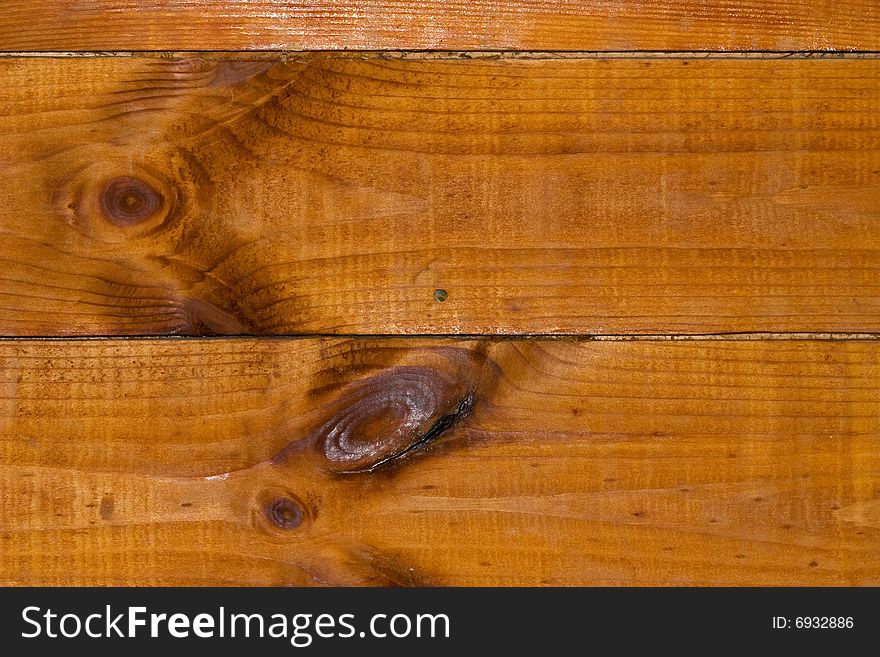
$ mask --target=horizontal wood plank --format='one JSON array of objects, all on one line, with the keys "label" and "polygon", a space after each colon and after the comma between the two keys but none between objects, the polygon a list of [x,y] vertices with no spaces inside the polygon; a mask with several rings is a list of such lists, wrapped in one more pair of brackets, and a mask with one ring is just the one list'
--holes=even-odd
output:
[{"label": "horizontal wood plank", "polygon": [[482,341],[323,338],[266,340],[0,341],[0,580],[4,584],[747,584],[878,585],[880,577],[880,343],[869,341]]},{"label": "horizontal wood plank", "polygon": [[880,329],[880,61],[522,60],[419,61],[347,56],[306,55],[289,62],[151,58],[3,59],[0,69],[0,335],[675,333],[778,331],[874,332]]},{"label": "horizontal wood plank", "polygon": [[129,0],[52,1],[37,4],[23,0],[5,0],[0,5],[0,50],[182,50],[437,49],[580,50],[880,50],[880,8],[870,0],[652,0],[647,2],[596,0],[378,0],[146,0],[133,3]]}]

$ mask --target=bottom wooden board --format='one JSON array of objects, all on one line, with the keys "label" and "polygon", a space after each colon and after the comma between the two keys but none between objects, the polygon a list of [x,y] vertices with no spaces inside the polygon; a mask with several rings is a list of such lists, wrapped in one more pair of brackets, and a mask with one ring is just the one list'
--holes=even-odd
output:
[{"label": "bottom wooden board", "polygon": [[880,342],[772,340],[636,341],[360,339],[0,340],[0,582],[7,585],[360,584],[378,585],[773,584],[855,585],[880,583]]}]

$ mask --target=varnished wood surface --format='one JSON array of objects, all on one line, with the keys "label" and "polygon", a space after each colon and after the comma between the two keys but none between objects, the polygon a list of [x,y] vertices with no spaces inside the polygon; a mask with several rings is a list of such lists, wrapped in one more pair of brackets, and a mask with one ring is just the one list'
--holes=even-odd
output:
[{"label": "varnished wood surface", "polygon": [[0,61],[0,333],[7,335],[693,333],[772,331],[876,331],[880,326],[880,150],[880,63],[874,60],[525,60],[516,58],[432,61],[312,54],[286,62],[183,58],[8,58]]},{"label": "varnished wood surface", "polygon": [[0,50],[305,50],[313,49],[568,50],[880,50],[880,8],[871,0],[650,0],[645,2],[597,0],[402,0],[387,2],[375,0],[152,0],[133,3],[127,0],[52,0],[36,3],[21,0],[5,0],[0,5]]},{"label": "varnished wood surface", "polygon": [[0,341],[0,579],[5,584],[864,584],[880,583],[880,343],[860,341],[555,341],[347,340],[330,338],[269,340]]}]

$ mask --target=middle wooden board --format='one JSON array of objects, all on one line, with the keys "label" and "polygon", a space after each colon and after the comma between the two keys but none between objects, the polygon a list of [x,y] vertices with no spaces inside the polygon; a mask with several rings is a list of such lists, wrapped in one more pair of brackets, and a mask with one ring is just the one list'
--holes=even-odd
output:
[{"label": "middle wooden board", "polygon": [[145,57],[1,59],[0,103],[0,335],[395,333],[691,333],[758,331],[876,331],[880,325],[880,130],[880,63],[871,60],[597,59],[409,59],[317,53],[285,61]]}]

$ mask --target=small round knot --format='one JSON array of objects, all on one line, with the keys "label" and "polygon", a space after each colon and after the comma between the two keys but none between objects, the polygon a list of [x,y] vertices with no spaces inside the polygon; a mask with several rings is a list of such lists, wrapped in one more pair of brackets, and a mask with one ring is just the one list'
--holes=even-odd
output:
[{"label": "small round knot", "polygon": [[279,497],[270,504],[267,514],[270,521],[280,528],[285,529],[293,529],[299,526],[304,521],[304,512],[298,503],[294,500],[288,497]]},{"label": "small round knot", "polygon": [[140,179],[128,176],[122,176],[113,179],[106,185],[101,196],[101,206],[106,217],[111,221],[119,225],[132,225],[143,221],[151,217],[159,211],[165,203],[161,194],[147,183]]}]

